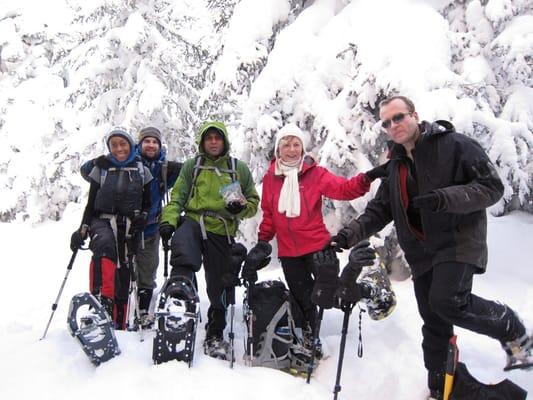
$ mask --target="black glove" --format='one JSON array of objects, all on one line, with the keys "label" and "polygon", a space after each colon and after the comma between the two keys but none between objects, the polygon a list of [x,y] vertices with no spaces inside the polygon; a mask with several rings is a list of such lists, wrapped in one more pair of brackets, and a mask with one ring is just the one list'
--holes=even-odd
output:
[{"label": "black glove", "polygon": [[250,251],[246,257],[242,272],[242,278],[251,283],[257,282],[257,271],[266,266],[270,262],[271,258],[270,256],[272,249],[271,245],[267,242],[263,241],[259,241]]},{"label": "black glove", "polygon": [[317,276],[313,289],[311,297],[311,301],[315,304],[325,309],[331,309],[334,305],[339,269],[339,261],[334,250],[328,247],[328,248],[313,254],[313,262]]},{"label": "black glove", "polygon": [[373,265],[376,257],[375,250],[370,247],[370,243],[366,240],[359,243],[351,250],[348,263],[344,268],[339,279],[339,283],[337,291],[335,295],[337,304],[340,305],[348,303],[355,303],[359,301],[362,296],[360,288],[356,281],[363,267]]},{"label": "black glove", "polygon": [[142,232],[146,226],[147,224],[147,214],[146,212],[142,212],[141,214],[136,215],[132,218],[131,219],[130,229],[132,233]]},{"label": "black glove", "polygon": [[240,243],[233,243],[230,249],[229,271],[227,271],[222,275],[221,279],[223,287],[228,288],[238,286],[240,285],[239,274],[241,270],[241,266],[246,257],[247,251],[246,247]]},{"label": "black glove", "polygon": [[81,230],[83,228],[77,229],[79,230],[74,231],[72,235],[71,234],[70,248],[73,252],[81,248],[85,242],[85,236],[87,235],[82,235]]},{"label": "black glove", "polygon": [[378,178],[388,177],[388,173],[387,168],[388,162],[386,163],[378,166],[366,172],[365,173],[365,174],[370,181],[372,181]]},{"label": "black glove", "polygon": [[331,244],[337,252],[342,252],[342,249],[346,249],[350,248],[349,243],[354,235],[354,230],[348,227],[343,227],[336,235],[331,238]]},{"label": "black glove", "polygon": [[438,212],[444,210],[446,206],[444,196],[440,190],[434,190],[422,195],[415,196],[412,200],[413,207],[434,212]]},{"label": "black glove", "polygon": [[168,242],[171,238],[175,230],[175,228],[171,225],[167,223],[160,224],[159,231],[163,244],[168,243]]},{"label": "black glove", "polygon": [[231,201],[226,207],[226,208],[230,213],[235,215],[240,213],[240,212],[244,210],[245,206],[245,205],[237,201]]}]

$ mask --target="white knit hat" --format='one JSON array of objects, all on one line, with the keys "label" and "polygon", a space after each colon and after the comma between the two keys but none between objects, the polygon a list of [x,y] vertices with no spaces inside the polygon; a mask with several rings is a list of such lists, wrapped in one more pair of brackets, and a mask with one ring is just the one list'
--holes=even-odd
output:
[{"label": "white knit hat", "polygon": [[303,148],[303,154],[305,154],[307,143],[306,136],[303,132],[297,125],[293,123],[289,123],[281,128],[278,132],[276,136],[275,146],[275,150],[274,154],[278,157],[278,147],[281,140],[286,137],[291,136],[297,137],[302,142]]}]

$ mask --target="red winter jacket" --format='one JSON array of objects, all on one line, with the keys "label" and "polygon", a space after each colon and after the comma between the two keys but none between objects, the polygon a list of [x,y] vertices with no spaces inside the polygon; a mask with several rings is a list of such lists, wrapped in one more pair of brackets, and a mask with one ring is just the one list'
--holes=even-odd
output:
[{"label": "red winter jacket", "polygon": [[287,218],[285,214],[278,211],[278,204],[284,177],[280,175],[275,175],[275,160],[273,160],[263,180],[261,206],[263,213],[263,218],[259,227],[258,240],[270,242],[276,235],[278,246],[278,257],[296,257],[321,250],[330,240],[331,236],[324,223],[322,212],[322,196],[337,200],[352,200],[365,194],[370,189],[370,182],[365,174],[361,173],[350,179],[336,176],[323,167],[317,165],[311,157],[306,156],[299,177],[301,208],[300,216],[293,218]]}]

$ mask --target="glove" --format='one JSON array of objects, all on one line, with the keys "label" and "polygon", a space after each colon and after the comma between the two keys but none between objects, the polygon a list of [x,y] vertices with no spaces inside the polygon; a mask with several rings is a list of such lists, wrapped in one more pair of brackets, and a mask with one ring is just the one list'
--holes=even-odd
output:
[{"label": "glove", "polygon": [[130,229],[132,233],[141,232],[143,231],[147,224],[147,213],[145,212],[141,212],[143,213],[134,216],[131,220],[131,222]]},{"label": "glove", "polygon": [[175,228],[171,225],[167,223],[164,223],[160,225],[159,230],[160,235],[163,243],[167,243],[171,238],[175,230]]},{"label": "glove", "polygon": [[250,251],[246,257],[242,272],[242,278],[251,283],[255,283],[257,280],[257,271],[265,267],[270,262],[271,258],[270,256],[272,249],[271,245],[267,242],[263,241],[259,241]]},{"label": "glove", "polygon": [[245,205],[237,201],[231,201],[226,207],[226,208],[230,213],[235,215],[240,213],[240,212],[244,210],[245,206]]},{"label": "glove", "polygon": [[349,263],[345,266],[339,279],[339,283],[337,291],[335,295],[337,305],[353,303],[357,303],[362,297],[360,285],[357,283],[357,279],[363,267],[373,265],[376,257],[374,249],[370,247],[370,244],[366,239],[355,246],[350,253],[349,258]]},{"label": "glove", "polygon": [[412,204],[414,208],[435,212],[443,211],[446,207],[444,196],[440,190],[434,190],[422,195],[415,196],[412,200]]},{"label": "glove", "polygon": [[86,236],[86,231],[83,235],[81,231],[83,228],[77,229],[79,230],[74,231],[72,235],[71,234],[70,248],[73,252],[81,248],[85,242]]},{"label": "glove", "polygon": [[331,245],[336,252],[342,252],[342,249],[347,249],[350,247],[349,244],[354,235],[354,230],[348,227],[343,227],[336,235],[332,237],[331,241]]},{"label": "glove", "polygon": [[329,309],[334,306],[335,298],[335,293],[337,286],[339,267],[339,261],[334,250],[328,247],[328,248],[313,254],[313,258],[314,270],[317,271],[317,277],[313,289],[311,297],[311,301],[315,304],[325,309]]},{"label": "glove", "polygon": [[365,173],[365,174],[370,181],[373,181],[378,178],[383,178],[388,176],[388,173],[387,168],[388,162],[386,163],[378,166],[366,172]]},{"label": "glove", "polygon": [[230,250],[229,271],[223,272],[221,279],[223,287],[228,288],[234,287],[240,285],[239,274],[241,270],[241,266],[246,257],[247,251],[246,247],[240,243],[233,243]]}]

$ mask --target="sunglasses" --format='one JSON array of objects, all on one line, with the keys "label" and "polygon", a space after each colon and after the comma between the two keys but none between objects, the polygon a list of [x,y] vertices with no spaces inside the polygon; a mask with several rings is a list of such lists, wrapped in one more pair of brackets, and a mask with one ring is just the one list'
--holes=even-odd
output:
[{"label": "sunglasses", "polygon": [[381,126],[385,129],[389,129],[391,126],[393,121],[396,124],[400,123],[407,115],[412,115],[411,111],[406,113],[402,112],[401,113],[394,114],[391,119],[384,120],[381,122]]}]

